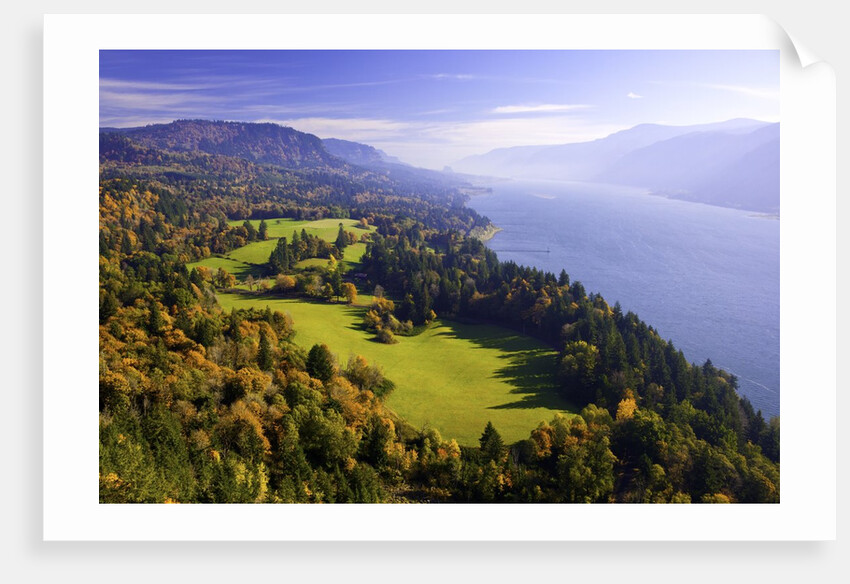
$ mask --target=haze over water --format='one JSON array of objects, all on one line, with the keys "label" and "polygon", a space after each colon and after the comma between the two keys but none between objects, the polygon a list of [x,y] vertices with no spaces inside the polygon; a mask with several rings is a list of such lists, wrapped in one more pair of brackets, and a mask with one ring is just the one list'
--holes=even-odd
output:
[{"label": "haze over water", "polygon": [[557,274],[565,268],[572,281],[581,281],[588,292],[599,292],[611,305],[619,301],[624,312],[631,310],[682,351],[690,362],[701,364],[707,359],[738,377],[740,393],[767,417],[779,414],[779,221],[756,216],[751,212],[649,196],[642,189],[586,183],[545,181],[506,181],[492,184],[493,193],[473,197],[467,204],[503,229],[487,244],[502,259],[537,267]]}]

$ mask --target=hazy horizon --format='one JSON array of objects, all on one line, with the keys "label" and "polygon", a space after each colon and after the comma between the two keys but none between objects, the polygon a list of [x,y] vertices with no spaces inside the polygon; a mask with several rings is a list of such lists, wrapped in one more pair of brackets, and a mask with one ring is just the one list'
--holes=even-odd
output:
[{"label": "hazy horizon", "polygon": [[747,118],[770,122],[779,121],[778,51],[249,51],[100,51],[100,126],[122,128],[190,119],[277,123],[324,138],[336,138],[369,144],[416,166],[439,169],[469,155],[512,146],[561,144],[594,140],[646,122],[681,126]]}]

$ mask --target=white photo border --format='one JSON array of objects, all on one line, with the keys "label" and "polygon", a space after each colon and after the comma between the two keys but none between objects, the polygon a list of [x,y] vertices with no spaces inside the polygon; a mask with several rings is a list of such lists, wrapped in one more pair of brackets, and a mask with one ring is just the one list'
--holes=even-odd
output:
[{"label": "white photo border", "polygon": [[[45,20],[44,63],[44,539],[49,540],[281,540],[293,541],[700,540],[824,540],[836,537],[836,231],[835,82],[831,68],[823,62],[801,67],[792,42],[777,24],[759,15],[333,15],[46,15]],[[780,277],[782,457],[781,503],[772,505],[107,505],[98,504],[97,341],[97,267],[98,109],[99,51],[108,49],[779,49],[781,97],[781,210]]]}]

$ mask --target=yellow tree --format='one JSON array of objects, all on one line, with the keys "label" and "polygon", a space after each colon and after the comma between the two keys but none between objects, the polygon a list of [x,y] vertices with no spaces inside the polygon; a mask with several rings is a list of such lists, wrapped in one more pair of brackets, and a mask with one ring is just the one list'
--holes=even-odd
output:
[{"label": "yellow tree", "polygon": [[341,287],[342,294],[346,299],[347,304],[354,304],[357,300],[357,290],[354,284],[348,282],[344,282]]},{"label": "yellow tree", "polygon": [[216,282],[220,288],[226,288],[233,287],[236,282],[236,277],[223,268],[219,267],[216,273]]}]

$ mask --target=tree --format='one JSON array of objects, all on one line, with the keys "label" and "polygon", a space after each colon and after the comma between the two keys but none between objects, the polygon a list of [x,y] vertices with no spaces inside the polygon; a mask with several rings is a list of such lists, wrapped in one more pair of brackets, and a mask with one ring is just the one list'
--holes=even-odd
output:
[{"label": "tree", "polygon": [[381,327],[376,330],[376,337],[379,342],[386,344],[394,344],[398,342],[395,336],[390,328],[385,327]]},{"label": "tree", "polygon": [[504,452],[504,444],[500,435],[491,422],[489,420],[479,440],[482,455],[488,460],[492,460],[496,462],[500,461]]},{"label": "tree", "polygon": [[257,363],[261,370],[269,370],[273,368],[274,364],[271,343],[266,332],[265,327],[261,327],[260,332],[259,347],[257,359]]},{"label": "tree", "polygon": [[243,224],[243,226],[247,232],[247,237],[248,241],[255,241],[258,235],[257,231],[254,227],[249,220],[246,219]]},{"label": "tree", "polygon": [[334,358],[326,344],[315,344],[309,351],[306,363],[306,369],[309,375],[324,382],[329,381],[335,373],[335,367]]},{"label": "tree", "polygon": [[331,256],[329,271],[328,272],[328,280],[337,299],[342,295],[342,277],[339,265],[333,257]]},{"label": "tree", "polygon": [[241,320],[237,310],[233,309],[230,314],[228,329],[228,333],[231,338],[237,343],[242,340],[241,327]]},{"label": "tree", "polygon": [[339,222],[339,228],[337,237],[335,243],[336,247],[341,253],[348,244],[348,239],[344,230],[343,224]]},{"label": "tree", "polygon": [[231,287],[235,285],[236,280],[235,276],[231,274],[224,269],[220,267],[216,272],[215,281],[218,286],[222,288],[227,288]]},{"label": "tree", "polygon": [[[101,324],[105,323],[110,317],[117,313],[119,306],[117,298],[111,292],[107,291],[102,297],[102,301],[100,305],[100,313],[99,315]],[[355,291],[355,300],[356,298],[356,289]]]},{"label": "tree", "polygon": [[270,255],[269,260],[269,264],[272,271],[276,274],[286,271],[291,267],[292,261],[289,247],[286,238],[282,236],[278,241],[275,248]]},{"label": "tree", "polygon": [[348,304],[352,304],[356,303],[357,299],[357,290],[354,284],[348,282],[344,282],[341,286],[341,291],[343,296],[345,297]]},{"label": "tree", "polygon": [[121,253],[125,255],[129,255],[133,253],[133,245],[131,241],[127,231],[124,231],[122,235],[121,246]]},{"label": "tree", "polygon": [[572,503],[605,502],[614,489],[614,465],[617,460],[610,449],[607,436],[599,434],[588,440],[581,440],[571,435],[566,438],[562,454],[557,458],[556,471],[559,489],[566,501]]},{"label": "tree", "polygon": [[295,288],[296,284],[295,279],[291,276],[283,274],[279,274],[276,278],[274,288],[275,291],[282,292],[287,292]]},{"label": "tree", "polygon": [[571,341],[565,347],[558,372],[561,380],[562,387],[569,398],[585,404],[594,401],[597,382],[597,365],[599,358],[599,352],[597,347],[584,341]]},{"label": "tree", "polygon": [[268,227],[264,219],[259,222],[258,236],[260,240],[268,240]]},{"label": "tree", "polygon": [[161,333],[165,323],[157,301],[155,300],[151,302],[148,326],[149,332],[154,335],[157,335]]}]

